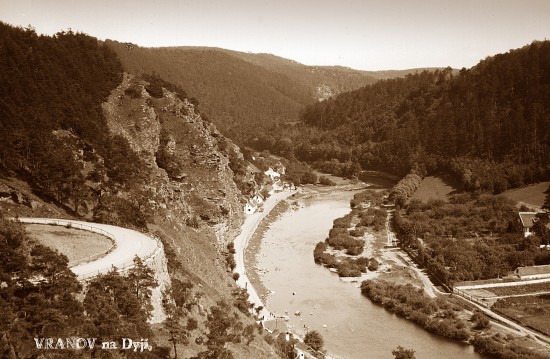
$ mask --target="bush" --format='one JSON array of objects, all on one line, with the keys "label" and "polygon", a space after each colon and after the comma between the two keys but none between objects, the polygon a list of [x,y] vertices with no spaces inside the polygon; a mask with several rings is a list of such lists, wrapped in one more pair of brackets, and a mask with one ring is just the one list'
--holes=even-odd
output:
[{"label": "bush", "polygon": [[374,258],[370,258],[368,266],[368,270],[373,271],[374,271],[378,270],[379,266],[379,262]]},{"label": "bush", "polygon": [[132,85],[125,90],[124,93],[134,99],[141,98],[141,88],[137,85],[133,84],[135,85]]},{"label": "bush", "polygon": [[313,349],[313,350],[318,351],[322,350],[324,343],[323,337],[321,335],[318,331],[313,330],[306,333],[304,340],[304,343]]},{"label": "bush", "polygon": [[480,311],[475,311],[470,320],[475,323],[473,328],[477,330],[483,330],[488,329],[491,327],[491,323],[487,316]]},{"label": "bush", "polygon": [[197,217],[198,216],[191,216],[186,219],[186,224],[189,228],[190,227],[197,229],[199,227],[199,223],[200,223]]},{"label": "bush", "polygon": [[329,186],[336,186],[336,182],[335,182],[328,177],[326,176],[321,176],[319,179],[319,184]]}]

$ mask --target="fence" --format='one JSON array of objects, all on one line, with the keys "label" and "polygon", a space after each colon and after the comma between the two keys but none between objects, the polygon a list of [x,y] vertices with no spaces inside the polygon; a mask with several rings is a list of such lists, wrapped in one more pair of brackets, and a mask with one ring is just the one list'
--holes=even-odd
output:
[{"label": "fence", "polygon": [[464,298],[481,305],[487,308],[491,308],[490,307],[489,303],[467,293],[459,288],[455,287],[452,292]]},{"label": "fence", "polygon": [[[116,246],[116,237],[111,233],[95,225],[94,223],[59,219],[29,218],[19,218],[18,220],[23,223],[53,225],[62,226],[79,229],[102,234],[109,238],[114,244],[107,250],[79,260],[74,261],[69,263],[69,267],[73,267],[79,264],[90,262],[101,258],[111,252]],[[163,246],[159,238],[148,236],[157,243],[154,250],[141,258],[144,264],[151,263],[162,250],[163,252]],[[99,275],[107,272],[114,268],[114,265],[109,268],[103,268],[102,270],[85,273],[78,275],[77,280],[85,282]],[[123,263],[120,266],[116,267],[118,273],[125,273],[135,266],[132,258]]]}]

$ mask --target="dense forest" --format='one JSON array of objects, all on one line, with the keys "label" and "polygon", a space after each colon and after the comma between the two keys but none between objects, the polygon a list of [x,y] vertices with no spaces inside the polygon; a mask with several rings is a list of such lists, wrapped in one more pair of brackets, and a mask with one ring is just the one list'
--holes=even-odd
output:
[{"label": "dense forest", "polygon": [[[0,170],[4,175],[15,174],[33,184],[36,191],[60,203],[75,203],[74,211],[78,213],[78,204],[91,194],[84,181],[99,182],[107,178],[110,186],[123,186],[129,178],[136,176],[140,167],[140,160],[122,137],[110,134],[102,111],[101,104],[122,79],[122,67],[115,54],[92,37],[80,33],[60,32],[51,37],[37,35],[32,28],[21,29],[0,23],[0,72],[2,76],[0,83]],[[85,172],[82,163],[90,164],[90,169]],[[74,152],[71,148],[81,148],[82,152]],[[78,146],[66,146],[73,141]]]},{"label": "dense forest", "polygon": [[378,169],[404,175],[414,168],[420,175],[438,170],[450,173],[462,183],[466,189],[499,193],[507,189],[550,177],[550,54],[550,42],[544,41],[486,59],[471,69],[463,69],[458,73],[449,68],[442,70],[424,71],[401,78],[384,80],[351,92],[308,106],[303,112],[300,124],[263,133],[253,143],[256,148],[314,163],[318,168],[343,175],[357,174],[363,169]]},{"label": "dense forest", "polygon": [[253,54],[217,48],[193,47],[144,48],[136,45],[107,40],[105,44],[117,53],[126,71],[136,74],[153,73],[186,89],[190,95],[200,101],[202,112],[228,137],[240,144],[250,143],[258,134],[267,131],[274,127],[283,127],[289,123],[297,123],[302,108],[319,100],[374,83],[379,79],[403,76],[413,70],[374,72],[362,71],[336,66],[307,66],[294,61],[269,54]]}]

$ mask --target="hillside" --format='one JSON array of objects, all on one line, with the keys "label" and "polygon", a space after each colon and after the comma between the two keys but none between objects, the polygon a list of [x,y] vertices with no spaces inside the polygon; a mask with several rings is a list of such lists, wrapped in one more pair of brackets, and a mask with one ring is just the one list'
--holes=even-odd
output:
[{"label": "hillside", "polygon": [[360,71],[338,66],[306,66],[295,61],[268,54],[253,54],[217,48],[199,47],[182,47],[148,48],[108,40],[104,43],[117,53],[126,71],[136,74],[154,74],[185,89],[190,96],[198,100],[202,113],[212,120],[225,135],[240,143],[250,144],[259,132],[265,132],[275,127],[299,121],[300,111],[307,105],[374,82],[381,79],[403,76],[418,70],[388,71]]},{"label": "hillside", "polygon": [[135,46],[129,51],[125,44],[106,40],[106,45],[117,53],[126,71],[136,74],[155,74],[183,88],[200,103],[199,107],[202,112],[217,125],[224,134],[239,141],[253,137],[258,130],[284,124],[289,121],[296,121],[301,108],[314,101],[312,92],[304,85],[285,75],[268,70],[215,49],[205,48],[196,49],[178,48],[143,48]]},{"label": "hillside", "polygon": [[487,58],[471,69],[463,69],[457,75],[452,69],[425,71],[397,79],[384,80],[351,92],[344,93],[334,98],[308,106],[301,117],[303,124],[293,128],[287,128],[258,137],[257,147],[316,163],[320,169],[345,175],[358,174],[361,169],[379,169],[403,175],[413,168],[422,173],[440,170],[452,175],[468,190],[479,190],[499,193],[507,189],[546,179],[550,176],[550,113],[548,107],[550,100],[550,42],[544,41]]},{"label": "hillside", "polygon": [[[0,321],[0,357],[14,358],[38,354],[27,344],[36,336],[64,337],[68,333],[115,339],[125,336],[148,338],[157,350],[143,355],[148,358],[165,358],[176,347],[180,356],[206,355],[245,358],[272,358],[278,356],[257,332],[254,319],[246,309],[246,296],[238,290],[231,276],[224,249],[239,229],[242,219],[242,188],[248,181],[245,163],[238,147],[220,133],[214,125],[204,120],[182,90],[155,77],[140,77],[124,72],[115,54],[92,37],[72,32],[60,33],[52,37],[38,36],[30,29],[20,29],[0,24],[0,70],[3,80],[0,86],[0,210],[2,226],[0,237],[2,258],[10,258],[0,266],[0,304],[3,309]],[[113,272],[95,279],[83,290],[67,267],[67,258],[35,244],[17,224],[8,224],[3,217],[35,216],[76,218],[134,228],[163,240],[172,284],[165,303],[168,320],[154,327],[147,325],[147,291],[131,289],[130,281]],[[220,320],[228,325],[217,332],[213,328]],[[28,281],[37,275],[45,277],[42,282]],[[49,308],[44,316],[42,304]],[[142,293],[135,299],[130,293]],[[112,352],[115,358],[125,355]],[[241,171],[237,176],[231,168]],[[57,278],[58,272],[67,277]]]}]

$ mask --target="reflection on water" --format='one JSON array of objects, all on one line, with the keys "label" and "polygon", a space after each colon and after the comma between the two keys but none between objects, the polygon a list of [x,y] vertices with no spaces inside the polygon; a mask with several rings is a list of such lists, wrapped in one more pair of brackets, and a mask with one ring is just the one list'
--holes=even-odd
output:
[{"label": "reflection on water", "polygon": [[[482,358],[469,346],[451,342],[429,334],[415,325],[388,312],[372,303],[362,295],[357,287],[360,283],[345,283],[338,280],[337,276],[326,269],[315,264],[313,260],[313,249],[316,243],[325,239],[332,225],[333,220],[349,212],[349,201],[354,193],[341,191],[309,199],[300,201],[300,209],[286,213],[270,226],[263,239],[257,259],[259,268],[268,270],[262,279],[265,286],[275,293],[269,296],[267,306],[275,314],[284,316],[287,311],[290,318],[289,324],[296,332],[302,332],[308,328],[318,330],[325,338],[325,347],[329,352],[348,358],[392,358],[391,351],[398,346],[415,349],[417,358]],[[301,312],[300,316],[293,315],[297,311]]]}]

